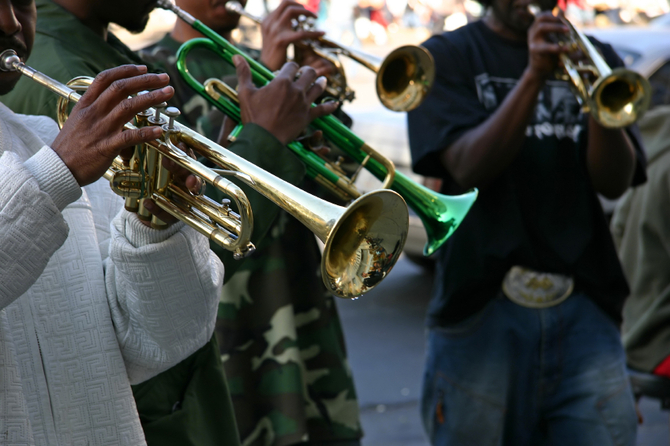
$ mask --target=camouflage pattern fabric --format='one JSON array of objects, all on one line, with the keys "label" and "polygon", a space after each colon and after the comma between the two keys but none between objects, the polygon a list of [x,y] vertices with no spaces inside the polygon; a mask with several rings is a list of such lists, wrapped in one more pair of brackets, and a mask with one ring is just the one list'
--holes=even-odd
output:
[{"label": "camouflage pattern fabric", "polygon": [[[357,445],[362,434],[360,425],[358,404],[351,371],[347,359],[341,325],[333,297],[327,292],[320,278],[320,253],[313,234],[288,214],[281,212],[265,239],[257,243],[257,252],[239,264],[234,275],[227,269],[217,322],[216,333],[231,393],[240,436],[244,446],[278,446],[302,444]],[[202,130],[210,138],[217,136],[221,118],[183,82],[174,81],[176,105],[186,113],[182,116],[188,124]],[[200,82],[210,77],[224,77],[234,75],[235,69],[208,52],[204,52],[189,59],[189,69]],[[176,75],[175,56],[179,44],[168,36],[157,44],[140,52],[141,56],[150,63],[163,68],[174,80]]]}]

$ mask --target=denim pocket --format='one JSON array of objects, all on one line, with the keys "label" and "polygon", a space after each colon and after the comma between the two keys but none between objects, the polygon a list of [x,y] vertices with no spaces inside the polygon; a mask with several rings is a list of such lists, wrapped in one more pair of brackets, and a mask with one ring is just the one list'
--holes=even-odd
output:
[{"label": "denim pocket", "polygon": [[501,443],[504,420],[505,406],[497,401],[494,395],[481,394],[458,383],[438,371],[433,382],[432,398],[429,404],[424,407],[424,422],[431,444],[443,446],[495,446]]}]

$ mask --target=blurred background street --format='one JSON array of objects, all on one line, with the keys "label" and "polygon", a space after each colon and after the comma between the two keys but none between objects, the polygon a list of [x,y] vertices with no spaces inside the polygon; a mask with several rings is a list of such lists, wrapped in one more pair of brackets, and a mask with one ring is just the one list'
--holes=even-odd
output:
[{"label": "blurred background street", "polygon": [[[419,416],[419,401],[424,349],[424,316],[433,278],[429,262],[421,266],[404,255],[390,276],[370,293],[355,301],[337,300],[345,332],[351,365],[355,377],[365,433],[363,446],[427,446]],[[398,46],[421,43],[432,34],[454,29],[478,18],[483,10],[474,0],[303,0],[307,7],[319,13],[317,28],[327,31],[330,38],[382,57]],[[653,89],[652,107],[670,104],[670,10],[667,0],[562,0],[561,4],[570,20],[604,42],[610,42],[626,64],[649,79]],[[423,180],[411,173],[404,113],[394,113],[381,106],[374,91],[374,73],[344,58],[349,84],[356,93],[355,101],[344,105],[344,109],[354,120],[353,130],[370,145],[392,159],[400,170],[419,181]],[[661,410],[659,401],[643,398],[640,402],[640,411],[644,421],[639,430],[638,446],[667,446],[670,442],[668,413]],[[119,28],[112,30],[135,50],[158,39],[173,26],[174,18],[170,12],[155,10],[147,31],[141,35],[131,35]],[[240,30],[234,37],[250,44],[259,43],[259,28],[243,18]],[[279,0],[249,0],[246,10],[263,17]],[[408,244],[407,253],[417,258],[423,243],[420,235]],[[378,181],[364,173],[358,184],[366,190],[376,187]]]}]

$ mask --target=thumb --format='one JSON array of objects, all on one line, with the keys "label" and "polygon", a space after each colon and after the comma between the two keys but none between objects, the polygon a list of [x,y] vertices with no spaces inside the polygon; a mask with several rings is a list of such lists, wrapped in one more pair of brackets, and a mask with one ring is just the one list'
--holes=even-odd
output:
[{"label": "thumb", "polygon": [[238,89],[240,94],[246,90],[251,90],[256,89],[252,81],[251,71],[250,67],[248,63],[243,57],[239,55],[235,55],[232,60],[235,65],[238,82]]}]

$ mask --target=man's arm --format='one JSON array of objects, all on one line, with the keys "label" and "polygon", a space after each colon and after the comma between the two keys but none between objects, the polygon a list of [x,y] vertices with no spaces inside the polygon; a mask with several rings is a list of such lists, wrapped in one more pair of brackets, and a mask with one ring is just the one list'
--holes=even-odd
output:
[{"label": "man's arm", "polygon": [[[530,57],[529,64],[519,82],[489,119],[464,134],[441,154],[442,163],[458,184],[465,188],[484,187],[497,178],[517,156],[525,137],[525,130],[535,106],[538,95],[545,82],[558,65],[558,55],[566,49],[549,41],[548,36],[554,33],[565,33],[567,29],[556,16],[546,13],[538,16],[528,32]],[[618,198],[631,184],[634,172],[636,158],[633,146],[623,130],[606,129],[589,116],[587,152],[586,156],[587,168],[595,190],[608,198]]]},{"label": "man's arm", "polygon": [[[114,157],[125,147],[154,138],[155,130],[121,132],[127,114],[142,110],[152,103],[166,99],[169,93],[159,91],[138,99],[128,99],[128,89],[164,86],[168,79],[153,75],[145,75],[146,70],[141,67],[125,66],[98,78],[91,86],[93,94],[81,100],[73,111],[74,118],[67,123],[51,145],[44,147],[24,163],[11,153],[5,153],[0,164],[0,177],[3,184],[0,191],[0,225],[2,241],[0,304],[4,307],[28,289],[41,273],[52,254],[61,246],[67,236],[67,226],[60,212],[82,194],[79,187],[91,183],[104,173]],[[8,140],[25,138],[33,145],[42,143],[34,136],[34,131],[19,123],[20,118],[4,110],[6,122],[14,121],[12,128],[6,131]]]},{"label": "man's arm", "polygon": [[131,384],[136,384],[152,377],[181,361],[208,341],[214,329],[220,291],[223,281],[223,267],[220,261],[210,249],[207,239],[182,223],[177,223],[164,230],[155,230],[143,224],[136,215],[123,210],[112,222],[109,258],[105,262],[105,279],[108,299],[116,333]]},{"label": "man's arm", "polygon": [[608,129],[597,123],[593,117],[589,117],[588,132],[588,141],[586,159],[588,172],[595,190],[607,198],[615,199],[621,196],[632,183],[636,162],[636,156],[634,148],[625,131],[621,129]]},{"label": "man's arm", "polygon": [[517,155],[525,138],[525,131],[537,102],[538,95],[548,78],[553,72],[558,62],[557,55],[564,51],[562,47],[547,40],[547,36],[553,33],[566,33],[567,29],[560,20],[547,12],[538,16],[529,30],[529,64],[516,86],[507,96],[499,108],[484,122],[468,131],[441,153],[441,161],[456,183],[465,188],[477,187],[483,188],[494,180],[507,168]]},{"label": "man's arm", "polygon": [[[223,277],[220,273],[220,261],[209,249],[207,240],[190,229],[177,224],[165,231],[156,231],[141,224],[135,215],[124,211],[113,221],[111,249],[105,276],[113,319],[132,384],[141,382],[170,367],[201,346],[209,339],[214,328],[219,295]],[[252,84],[249,65],[237,55],[235,61],[238,72],[242,122],[261,128],[267,138],[274,138],[273,145],[284,145],[295,138],[310,121],[332,111],[334,104],[311,105],[315,97],[323,92],[324,82],[318,81],[315,71],[305,67],[299,79],[295,79],[298,66],[292,63],[286,64],[271,84],[259,89]],[[303,169],[289,168],[301,175]]]},{"label": "man's arm", "polygon": [[61,213],[64,208],[80,196],[81,190],[65,165],[50,148],[45,147],[24,163],[13,152],[5,152],[0,158],[0,309],[4,308],[28,290],[43,271],[52,255],[66,240],[68,233],[68,227]]},{"label": "man's arm", "polygon": [[509,93],[499,108],[483,123],[465,133],[448,148],[441,153],[441,161],[456,183],[466,189],[474,187],[483,188],[500,175],[516,157],[525,138],[525,131],[536,104],[538,95],[545,81],[530,70],[526,70],[516,87]]},{"label": "man's arm", "polygon": [[[315,118],[333,112],[338,104],[330,102],[311,107],[312,102],[322,93],[325,87],[325,78],[317,78],[316,71],[308,67],[302,67],[300,79],[294,80],[299,67],[294,63],[286,64],[271,83],[259,89],[252,84],[250,67],[242,57],[236,55],[234,59],[239,83],[239,95],[241,106],[241,118],[244,128],[234,143],[230,144],[228,149],[270,173],[292,184],[299,184],[303,178],[305,173],[304,164],[284,146],[296,138],[305,127]],[[253,241],[257,243],[265,236],[280,209],[279,207],[245,184],[232,178],[246,193],[252,206],[254,217]],[[214,249],[225,264],[228,279],[243,262],[234,260],[229,252],[215,247]],[[218,200],[226,197],[209,193]]]}]

